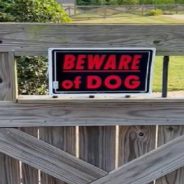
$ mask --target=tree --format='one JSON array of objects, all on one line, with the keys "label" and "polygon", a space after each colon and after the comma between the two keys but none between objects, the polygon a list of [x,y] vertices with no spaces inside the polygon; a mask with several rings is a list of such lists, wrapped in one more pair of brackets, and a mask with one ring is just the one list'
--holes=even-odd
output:
[{"label": "tree", "polygon": [[119,0],[77,0],[77,4],[80,5],[107,5],[118,4],[117,1]]},{"label": "tree", "polygon": [[7,21],[26,22],[53,22],[57,23],[68,22],[70,21],[70,19],[64,10],[61,6],[61,4],[57,3],[56,0],[8,0],[1,0],[0,7],[1,13],[2,13],[7,17]]},{"label": "tree", "polygon": [[0,22],[3,22],[10,21],[14,18],[9,14],[11,13],[8,13],[8,9],[10,4],[10,1],[8,0],[0,0]]},{"label": "tree", "polygon": [[139,0],[118,0],[118,4],[123,5],[132,5],[139,4]]},{"label": "tree", "polygon": [[[0,21],[3,22],[13,21],[18,22],[49,22],[62,23],[69,22],[72,20],[68,16],[63,9],[61,5],[54,0],[0,0]],[[47,70],[47,59],[43,57],[18,57],[17,60],[18,72],[19,94],[46,94],[48,87],[47,76],[46,78]]]}]

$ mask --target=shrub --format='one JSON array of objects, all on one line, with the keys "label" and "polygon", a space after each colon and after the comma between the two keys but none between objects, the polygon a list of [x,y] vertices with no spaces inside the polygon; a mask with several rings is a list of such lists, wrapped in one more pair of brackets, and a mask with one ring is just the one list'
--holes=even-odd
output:
[{"label": "shrub", "polygon": [[160,9],[153,9],[155,10],[151,10],[145,15],[150,16],[158,16],[163,14],[163,11]]},{"label": "shrub", "polygon": [[17,62],[18,76],[19,90],[19,94],[26,95],[33,95],[37,94],[42,95],[47,94],[48,90],[47,70],[47,59],[39,56],[40,57],[18,57],[16,58]]},{"label": "shrub", "polygon": [[[0,22],[8,22],[12,21],[19,22],[48,22],[61,23],[70,22],[71,20],[66,13],[60,4],[55,1],[57,0],[0,0]],[[17,57],[18,74],[19,94],[27,94],[31,95],[36,94],[46,94],[48,89],[47,84],[48,84],[46,75],[47,73],[47,59],[43,57]]]}]

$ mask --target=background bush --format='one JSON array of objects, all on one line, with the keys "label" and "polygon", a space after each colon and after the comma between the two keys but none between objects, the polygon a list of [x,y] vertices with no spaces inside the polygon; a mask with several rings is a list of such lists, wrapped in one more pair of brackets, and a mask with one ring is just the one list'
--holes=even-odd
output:
[{"label": "background bush", "polygon": [[148,11],[146,15],[149,16],[156,16],[164,14],[162,13],[164,12],[160,9],[156,9]]},{"label": "background bush", "polygon": [[[44,22],[64,23],[72,21],[65,12],[61,5],[54,0],[0,0],[0,22],[8,22],[12,21],[17,22]],[[46,94],[48,89],[47,74],[47,59],[43,57],[17,57],[18,74],[19,94],[30,94],[28,95],[35,94]]]},{"label": "background bush", "polygon": [[19,57],[18,56],[17,61],[19,88],[19,94],[30,95],[38,94],[42,95],[47,94],[48,90],[47,67],[47,58],[41,57]]}]

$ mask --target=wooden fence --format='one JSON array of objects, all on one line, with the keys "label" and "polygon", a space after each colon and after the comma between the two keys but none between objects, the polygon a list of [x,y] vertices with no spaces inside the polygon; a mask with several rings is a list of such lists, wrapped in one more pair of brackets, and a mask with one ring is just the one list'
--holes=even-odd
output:
[{"label": "wooden fence", "polygon": [[46,55],[48,47],[157,47],[158,55],[167,56],[184,55],[184,25],[178,25],[67,25],[45,24],[25,24],[7,23],[0,25],[0,97],[0,175],[0,184],[90,184],[146,184],[154,181],[158,184],[184,184],[184,178],[184,99],[161,98],[133,99],[111,99],[107,100],[83,99],[55,99],[44,96],[24,96],[20,98],[17,94],[17,85],[15,56],[27,56]]},{"label": "wooden fence", "polygon": [[184,14],[184,4],[164,4],[146,5],[142,4],[142,5],[100,5],[93,6],[95,5],[85,6],[73,5],[75,4],[71,5],[63,5],[64,8],[68,15],[74,19],[84,19],[99,18],[118,17],[125,17],[128,15],[136,15],[145,16],[149,14],[151,10],[155,10],[158,9],[162,10],[162,13],[166,15],[179,14]]}]

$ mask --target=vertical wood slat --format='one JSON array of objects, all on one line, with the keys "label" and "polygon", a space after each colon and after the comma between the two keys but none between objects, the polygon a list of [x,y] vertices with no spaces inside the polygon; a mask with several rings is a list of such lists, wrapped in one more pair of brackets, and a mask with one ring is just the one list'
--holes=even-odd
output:
[{"label": "vertical wood slat", "polygon": [[[22,163],[22,183],[25,184],[37,184],[39,183],[38,174],[38,170],[26,164]],[[26,133],[35,137],[38,137],[38,129],[36,128],[21,128],[21,132],[22,131]]]},{"label": "vertical wood slat", "polygon": [[0,51],[0,101],[15,101],[17,94],[17,90],[16,69],[16,62],[15,62],[13,53],[1,53]]},{"label": "vertical wood slat", "polygon": [[[0,53],[0,101],[15,101],[17,93],[16,80],[16,64],[15,62],[13,53],[9,52],[5,53]],[[3,184],[19,184],[20,182],[20,174],[19,161],[16,160],[10,157],[3,154],[0,154],[0,183]]]},{"label": "vertical wood slat", "polygon": [[115,126],[109,126],[105,127],[79,127],[79,155],[80,159],[81,159],[90,163],[106,171],[112,171],[115,167]]},{"label": "vertical wood slat", "polygon": [[[74,127],[50,127],[46,128],[40,128],[40,139],[45,141],[46,142],[71,154],[74,155],[76,154],[76,128]],[[48,175],[44,173],[41,173],[41,183],[44,184],[63,184],[66,182],[63,182]]]},{"label": "vertical wood slat", "polygon": [[120,126],[119,129],[119,154],[118,165],[121,166],[132,160],[137,158],[146,153],[154,149],[156,147],[155,146],[156,126]]},{"label": "vertical wood slat", "polygon": [[[158,146],[162,146],[161,145],[166,143],[170,141],[175,138],[184,134],[184,126],[159,126],[158,133]],[[183,167],[161,178],[156,181],[156,184],[183,184],[184,182],[184,167]]]}]

